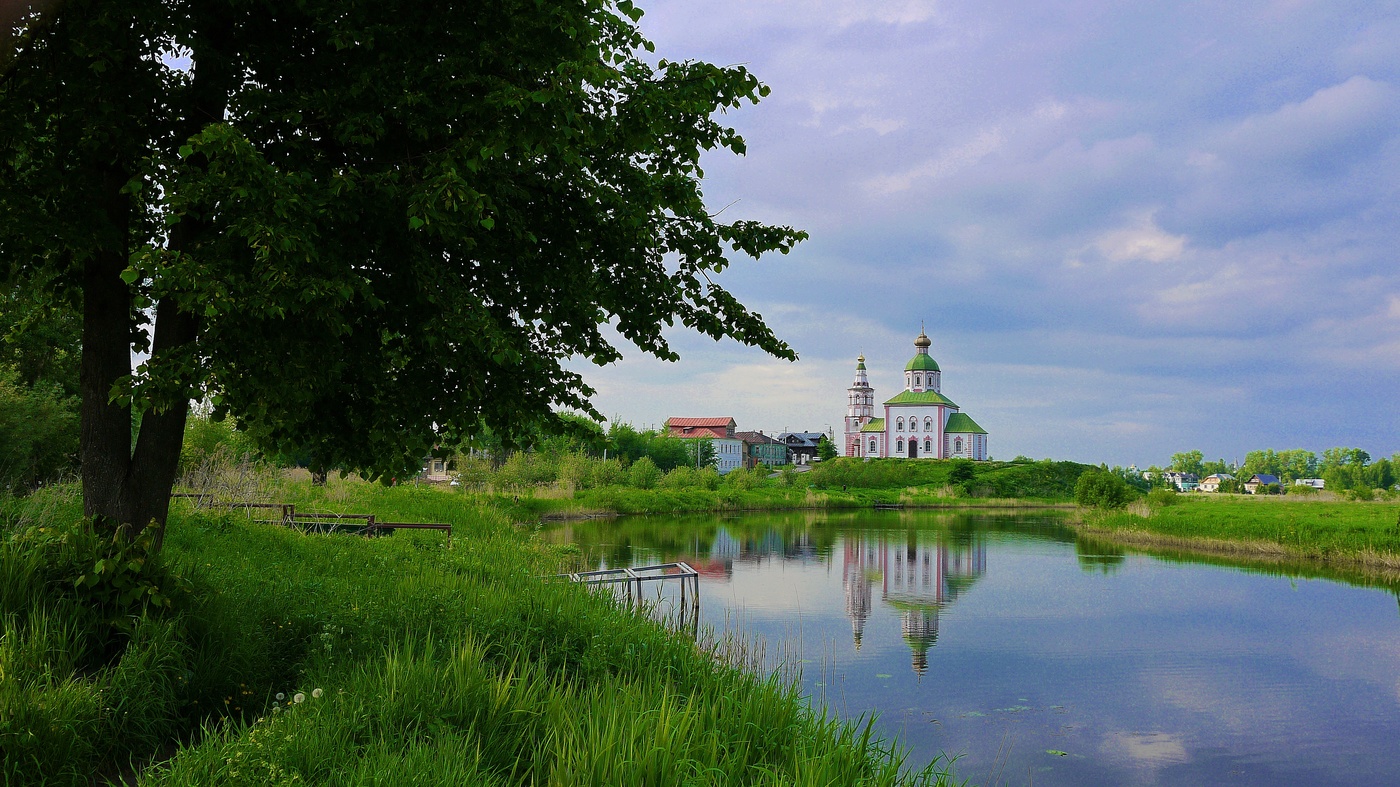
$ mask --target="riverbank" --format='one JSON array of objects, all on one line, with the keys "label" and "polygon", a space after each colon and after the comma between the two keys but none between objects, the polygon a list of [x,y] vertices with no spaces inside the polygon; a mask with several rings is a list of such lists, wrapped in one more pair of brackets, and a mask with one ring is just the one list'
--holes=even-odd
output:
[{"label": "riverbank", "polygon": [[883,460],[872,462],[839,458],[822,463],[806,472],[757,473],[737,472],[724,477],[680,471],[683,485],[663,481],[649,488],[618,484],[582,489],[560,484],[531,486],[504,493],[467,493],[480,501],[501,507],[520,522],[634,514],[713,513],[758,511],[858,509],[876,507],[930,508],[980,508],[1073,507],[1074,484],[1087,466],[1066,462],[971,462],[912,460]]},{"label": "riverbank", "polygon": [[66,575],[85,564],[76,490],[59,487],[0,507],[0,674],[0,774],[6,783],[88,784],[121,779],[146,785],[279,783],[628,784],[711,783],[942,784],[934,770],[911,775],[897,752],[862,729],[818,717],[793,687],[716,660],[691,642],[574,585],[544,581],[568,554],[524,534],[503,512],[440,489],[334,483],[324,489],[282,488],[308,509],[371,510],[384,519],[451,522],[454,536],[406,531],[375,540],[345,535],[313,536],[250,521],[241,513],[194,511],[181,502],[173,513],[160,569],[145,572],[172,598],[172,607],[114,619],[98,613]]},{"label": "riverbank", "polygon": [[1235,495],[1183,495],[1172,505],[1148,507],[1139,503],[1134,510],[1112,512],[1084,511],[1070,523],[1081,533],[1123,545],[1274,562],[1303,560],[1354,568],[1376,576],[1400,579],[1400,503],[1338,501]]},{"label": "riverbank", "polygon": [[592,491],[572,498],[515,498],[496,496],[483,501],[498,506],[519,521],[556,521],[632,515],[769,512],[809,510],[858,510],[876,508],[922,509],[1017,509],[1040,508],[1076,509],[1073,503],[1052,499],[992,498],[972,498],[941,494],[935,490],[906,490],[891,492],[871,490],[783,493],[776,490],[761,490],[736,494],[721,490],[714,491],[696,490],[679,493],[663,490],[610,489]]}]

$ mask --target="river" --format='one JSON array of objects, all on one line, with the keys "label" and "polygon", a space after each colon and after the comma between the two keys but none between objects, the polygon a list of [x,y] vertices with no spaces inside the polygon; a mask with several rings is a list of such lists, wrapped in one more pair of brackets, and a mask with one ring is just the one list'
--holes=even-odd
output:
[{"label": "river", "polygon": [[583,568],[634,566],[682,560],[701,572],[700,625],[749,639],[756,651],[796,672],[813,704],[850,719],[877,714],[876,729],[909,749],[911,763],[925,763],[940,753],[956,756],[955,773],[975,784],[1097,785],[1142,784],[1391,784],[1400,778],[1400,612],[1395,588],[1326,575],[1306,567],[1258,568],[1141,554],[1077,538],[1057,512],[994,514],[975,512],[871,511],[626,518],[547,525],[545,539],[579,546]]}]

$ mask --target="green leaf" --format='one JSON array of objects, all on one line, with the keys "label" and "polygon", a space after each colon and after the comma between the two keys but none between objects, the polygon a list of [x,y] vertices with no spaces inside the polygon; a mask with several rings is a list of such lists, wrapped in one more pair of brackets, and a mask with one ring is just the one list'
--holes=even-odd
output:
[{"label": "green leaf", "polygon": [[411,230],[416,230],[425,225],[424,220],[416,216],[411,216],[408,223]]},{"label": "green leaf", "polygon": [[134,285],[139,277],[139,273],[129,266],[120,273],[120,279],[128,285]]},{"label": "green leaf", "polygon": [[193,154],[193,147],[187,144],[181,146],[178,153],[180,158],[187,158]]},{"label": "green leaf", "polygon": [[490,230],[494,228],[495,223],[493,218],[489,217],[485,217],[480,221],[480,225],[485,229]]}]

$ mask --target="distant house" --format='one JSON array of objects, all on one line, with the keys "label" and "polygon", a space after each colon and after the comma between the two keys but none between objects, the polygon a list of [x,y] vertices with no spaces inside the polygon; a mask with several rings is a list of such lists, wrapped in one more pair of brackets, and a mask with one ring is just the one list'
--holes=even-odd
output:
[{"label": "distant house", "polygon": [[1179,491],[1185,492],[1195,490],[1199,485],[1199,479],[1196,474],[1181,472],[1169,471],[1162,474],[1163,479],[1168,483],[1172,484]]},{"label": "distant house", "polygon": [[418,479],[430,483],[448,483],[453,479],[449,471],[447,460],[429,457],[424,459],[424,465]]},{"label": "distant house", "polygon": [[668,435],[683,439],[711,439],[716,457],[716,468],[722,475],[744,466],[747,452],[744,441],[736,436],[736,424],[733,418],[726,417],[710,418],[696,418],[674,417],[668,419],[666,423]]},{"label": "distant house", "polygon": [[1252,494],[1256,494],[1261,486],[1271,485],[1280,486],[1280,479],[1276,476],[1269,474],[1254,474],[1245,482],[1244,487],[1247,493]]},{"label": "distant house", "polygon": [[788,464],[788,449],[785,443],[765,434],[761,431],[736,432],[735,436],[744,441],[747,447],[747,459],[746,466],[751,467],[763,466],[776,467]]},{"label": "distant house", "polygon": [[1293,480],[1294,485],[1303,486],[1307,486],[1321,490],[1325,489],[1325,480],[1320,478],[1301,478]]},{"label": "distant house", "polygon": [[1204,492],[1213,493],[1218,492],[1221,484],[1225,481],[1232,481],[1236,478],[1229,473],[1211,474],[1199,482],[1199,491]]},{"label": "distant house", "polygon": [[822,433],[802,433],[786,432],[778,435],[777,439],[784,443],[789,451],[794,464],[809,464],[816,459],[819,447],[822,442],[828,441],[828,437]]}]

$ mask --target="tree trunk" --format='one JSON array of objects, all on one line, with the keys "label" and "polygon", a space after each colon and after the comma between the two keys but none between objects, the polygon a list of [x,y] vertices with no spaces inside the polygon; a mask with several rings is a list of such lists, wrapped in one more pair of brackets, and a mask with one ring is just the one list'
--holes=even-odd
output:
[{"label": "tree trunk", "polygon": [[[132,198],[122,191],[131,173],[118,163],[102,168],[103,211],[109,223],[104,251],[85,263],[83,287],[84,303],[80,384],[80,443],[84,512],[99,533],[116,534],[130,542],[148,527],[155,527],[154,547],[161,547],[196,376],[189,353],[200,332],[199,316],[181,310],[173,298],[165,297],[156,305],[151,356],[147,362],[152,378],[159,380],[150,409],[145,412],[133,447],[131,404],[111,402],[114,386],[130,373],[133,290],[120,276],[127,266],[133,223]],[[183,131],[186,140],[213,122],[223,122],[232,71],[226,54],[230,23],[206,16],[199,21],[202,34],[194,40],[194,76]],[[198,253],[198,245],[211,229],[201,218],[186,216],[172,230],[166,250],[179,254]]]},{"label": "tree trunk", "polygon": [[82,348],[80,367],[80,449],[84,512],[99,532],[127,530],[133,521],[128,487],[131,458],[131,405],[109,401],[111,393],[118,381],[130,372],[131,291],[119,276],[126,266],[128,229],[131,211],[130,198],[120,191],[126,179],[123,169],[113,164],[102,171],[102,210],[108,222],[109,241],[105,249],[89,258],[84,264]]},{"label": "tree trunk", "polygon": [[[157,308],[150,366],[155,373],[179,380],[174,393],[144,414],[134,449],[132,443],[132,409],[130,403],[111,401],[115,386],[131,372],[132,288],[120,278],[128,257],[126,243],[131,212],[129,197],[120,192],[127,174],[114,166],[103,173],[104,209],[114,240],[104,251],[88,260],[84,269],[83,344],[80,371],[80,443],[84,512],[99,533],[116,534],[130,542],[148,526],[156,526],[156,545],[162,540],[189,407],[186,376],[169,369],[171,356],[197,339],[198,321],[166,299]],[[189,232],[172,234],[172,247],[177,237]]]}]

